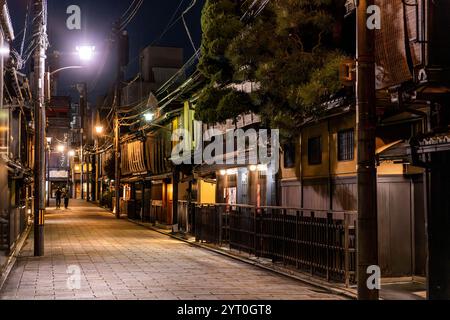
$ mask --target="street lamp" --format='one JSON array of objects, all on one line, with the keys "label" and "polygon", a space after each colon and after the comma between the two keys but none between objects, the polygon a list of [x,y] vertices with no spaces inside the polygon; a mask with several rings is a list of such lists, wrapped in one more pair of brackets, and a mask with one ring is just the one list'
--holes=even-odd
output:
[{"label": "street lamp", "polygon": [[57,146],[57,151],[61,153],[63,153],[65,150],[65,146],[61,144]]},{"label": "street lamp", "polygon": [[69,66],[60,68],[51,72],[50,75],[51,76],[52,76],[62,71],[72,69],[82,69],[85,67],[83,66],[79,66],[75,65],[77,66]]},{"label": "street lamp", "polygon": [[80,60],[85,61],[90,61],[92,58],[94,54],[95,48],[94,46],[90,46],[84,45],[82,46],[77,46],[76,49],[78,52],[78,53]]},{"label": "street lamp", "polygon": [[154,113],[148,112],[144,114],[144,117],[147,122],[153,121],[154,117]]},{"label": "street lamp", "polygon": [[97,135],[101,135],[102,134],[104,129],[102,125],[97,125],[95,128],[96,133]]},{"label": "street lamp", "polygon": [[3,57],[9,57],[10,53],[10,48],[8,43],[3,43],[2,47],[1,45],[0,48],[0,56]]},{"label": "street lamp", "polygon": [[[76,48],[78,55],[79,59],[83,62],[87,62],[91,61],[94,55],[95,47],[93,46],[77,46]],[[72,69],[82,69],[86,67],[82,65],[71,65],[73,66],[68,66],[60,68],[51,72],[49,76],[52,76],[62,71]],[[1,47],[0,49],[0,54],[2,54]]]}]

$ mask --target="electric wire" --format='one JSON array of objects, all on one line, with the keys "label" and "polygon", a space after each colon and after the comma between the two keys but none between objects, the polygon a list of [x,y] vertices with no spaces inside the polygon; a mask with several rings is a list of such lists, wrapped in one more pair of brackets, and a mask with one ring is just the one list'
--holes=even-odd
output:
[{"label": "electric wire", "polygon": [[185,15],[194,7],[197,1],[198,0],[192,0],[192,2],[191,4],[181,15],[184,26],[189,39],[194,51],[197,56],[198,60],[199,59],[199,55],[198,50],[195,45],[192,38],[190,31],[188,27],[185,19]]},{"label": "electric wire", "polygon": [[137,0],[133,0],[126,11],[122,14],[121,19],[122,19],[128,14],[135,4]]},{"label": "electric wire", "polygon": [[136,5],[134,9],[128,18],[127,18],[121,23],[119,28],[121,32],[122,31],[123,31],[134,18],[136,16],[144,1],[145,0],[139,0],[139,1]]}]

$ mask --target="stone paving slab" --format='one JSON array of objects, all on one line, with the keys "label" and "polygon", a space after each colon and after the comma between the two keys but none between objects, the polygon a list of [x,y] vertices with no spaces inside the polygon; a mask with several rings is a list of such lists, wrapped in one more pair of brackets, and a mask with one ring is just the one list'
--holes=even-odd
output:
[{"label": "stone paving slab", "polygon": [[[0,294],[0,299],[41,300],[55,299],[60,300],[84,299],[139,300],[259,300],[263,299],[278,300],[343,299],[342,297],[327,293],[293,279],[288,278],[203,249],[194,247],[182,242],[123,220],[117,220],[109,213],[93,205],[78,201],[72,201],[72,207],[68,210],[49,210],[46,218],[45,237],[45,257],[33,258],[33,232],[24,247]],[[69,288],[67,283],[73,284],[75,274],[70,267],[79,272],[79,288]]]}]

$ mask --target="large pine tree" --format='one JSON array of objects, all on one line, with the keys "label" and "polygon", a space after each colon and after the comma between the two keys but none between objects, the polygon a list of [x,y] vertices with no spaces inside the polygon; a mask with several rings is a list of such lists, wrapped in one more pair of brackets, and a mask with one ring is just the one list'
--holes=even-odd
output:
[{"label": "large pine tree", "polygon": [[[339,79],[339,66],[345,55],[339,48],[336,38],[343,15],[344,0],[272,0],[258,17],[241,19],[252,1],[207,0],[202,15],[203,38],[202,43],[202,56],[198,68],[210,82],[201,93],[197,107],[197,118],[205,122],[214,122],[236,117],[244,112],[252,111],[259,113],[271,127],[282,129],[287,136],[291,135],[304,118],[320,114],[322,104],[333,97],[342,89]],[[252,81],[260,85],[259,90],[250,95],[230,89],[230,84],[245,81]]]}]

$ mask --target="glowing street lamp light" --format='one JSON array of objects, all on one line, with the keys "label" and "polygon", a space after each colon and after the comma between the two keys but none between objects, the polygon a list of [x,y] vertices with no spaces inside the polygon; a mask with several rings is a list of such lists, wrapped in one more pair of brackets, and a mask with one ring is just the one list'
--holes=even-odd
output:
[{"label": "glowing street lamp light", "polygon": [[57,147],[57,151],[61,153],[65,151],[65,146],[63,145],[58,145]]},{"label": "glowing street lamp light", "polygon": [[88,61],[92,60],[93,54],[94,56],[95,47],[93,46],[77,46],[76,49],[78,52],[79,58],[83,61]]},{"label": "glowing street lamp light", "polygon": [[149,113],[145,113],[144,116],[145,120],[149,122],[153,120],[154,118],[154,113],[148,112]]},{"label": "glowing street lamp light", "polygon": [[102,134],[104,129],[103,126],[99,125],[98,124],[95,128],[95,130],[98,135]]},{"label": "glowing street lamp light", "polygon": [[46,137],[47,144],[49,144],[50,145],[52,141],[52,137]]},{"label": "glowing street lamp light", "polygon": [[10,49],[9,44],[5,44],[7,43],[3,44],[3,46],[0,46],[0,56],[3,57],[8,57],[10,53]]},{"label": "glowing street lamp light", "polygon": [[68,153],[69,158],[70,157],[74,157],[75,155],[75,151],[74,150],[70,150]]}]

